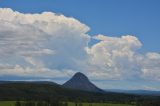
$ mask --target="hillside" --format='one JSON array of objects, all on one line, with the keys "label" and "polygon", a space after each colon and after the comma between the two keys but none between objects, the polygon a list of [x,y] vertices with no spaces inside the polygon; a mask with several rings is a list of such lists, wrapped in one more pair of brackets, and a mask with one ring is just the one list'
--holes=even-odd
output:
[{"label": "hillside", "polygon": [[69,80],[65,83],[63,85],[64,87],[68,87],[69,88],[82,90],[86,91],[97,92],[103,92],[101,93],[105,92],[99,88],[90,81],[87,77],[88,76],[86,76],[82,73],[79,72],[77,73]]},{"label": "hillside", "polygon": [[119,93],[110,93],[112,92],[100,93],[92,92],[77,90],[73,89],[65,88],[63,86],[50,82],[51,83],[37,82],[39,83],[35,82],[8,82],[10,83],[6,83],[0,84],[0,100],[38,100],[45,100],[54,99],[72,101],[78,101],[76,100],[83,101],[94,101],[92,102],[107,101],[120,102],[133,101],[136,99],[134,98],[139,98],[139,96],[125,94]]}]

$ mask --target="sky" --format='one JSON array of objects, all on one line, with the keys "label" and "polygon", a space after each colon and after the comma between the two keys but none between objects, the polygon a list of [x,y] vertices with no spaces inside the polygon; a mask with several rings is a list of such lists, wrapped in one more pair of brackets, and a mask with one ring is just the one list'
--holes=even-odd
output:
[{"label": "sky", "polygon": [[0,0],[0,76],[0,80],[40,80],[53,81],[61,84],[68,80],[71,76],[77,72],[82,72],[88,76],[91,81],[101,88],[106,89],[135,89],[156,90],[160,90],[160,48],[159,44],[160,34],[160,11],[160,1],[158,0],[133,0],[123,0],[119,1],[115,0],[40,0],[13,0],[15,1],[7,0]]}]

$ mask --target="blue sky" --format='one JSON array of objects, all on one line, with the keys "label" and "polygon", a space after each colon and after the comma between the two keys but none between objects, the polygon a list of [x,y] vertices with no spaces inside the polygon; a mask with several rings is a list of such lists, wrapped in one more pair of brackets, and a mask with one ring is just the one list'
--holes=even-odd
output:
[{"label": "blue sky", "polygon": [[[139,89],[160,90],[160,86],[158,86],[160,79],[159,73],[160,67],[159,68],[160,60],[160,48],[159,44],[160,36],[160,6],[160,0],[133,0],[91,0],[26,0],[0,0],[0,8],[10,8],[10,10],[1,9],[0,17],[1,33],[0,46],[1,50],[0,53],[6,53],[7,58],[0,60],[0,66],[1,70],[7,70],[0,72],[0,80],[52,80],[61,83],[66,81],[74,73],[78,71],[83,72],[92,79],[92,81],[102,88],[133,89]],[[58,21],[60,23],[52,23],[53,29],[44,29],[47,27],[45,23],[50,24],[48,17],[52,18]],[[29,12],[32,17],[23,20],[21,16],[22,14],[25,18]],[[26,37],[25,33],[36,35],[38,38],[32,38],[32,36]],[[49,13],[45,14],[41,12],[47,12],[57,13],[53,15]],[[61,14],[65,15],[61,17],[63,21],[59,21]],[[14,32],[13,36],[8,36],[12,31]],[[58,29],[54,30],[55,25],[62,30]],[[39,72],[32,71],[38,69],[42,70]],[[17,15],[18,19],[15,19],[14,13]],[[10,38],[16,42],[9,42]],[[18,45],[18,41],[25,46]],[[66,76],[59,75],[64,72]],[[52,77],[49,75],[54,75],[54,73],[58,75]],[[18,35],[25,32],[24,36]],[[8,13],[5,20],[5,12]],[[35,46],[34,42],[39,42],[35,44],[41,46]],[[41,42],[42,39],[48,42]],[[35,16],[34,14],[40,14],[39,16]],[[71,16],[74,20],[69,20]],[[19,27],[19,23],[24,25]],[[40,28],[43,32],[38,32]],[[61,37],[55,37],[55,35],[59,35]],[[86,52],[82,49],[87,48]],[[39,75],[30,75],[39,73]],[[12,71],[17,75],[9,72]],[[21,12],[17,14],[15,11]],[[13,20],[9,18],[13,16]],[[14,53],[10,55],[10,51]],[[34,17],[41,18],[40,20]],[[22,38],[26,39],[23,42]],[[30,39],[33,39],[30,44]],[[71,35],[78,35],[75,37]],[[11,44],[14,46],[7,46]],[[4,37],[5,33],[7,37]],[[40,37],[44,35],[46,37]]]}]

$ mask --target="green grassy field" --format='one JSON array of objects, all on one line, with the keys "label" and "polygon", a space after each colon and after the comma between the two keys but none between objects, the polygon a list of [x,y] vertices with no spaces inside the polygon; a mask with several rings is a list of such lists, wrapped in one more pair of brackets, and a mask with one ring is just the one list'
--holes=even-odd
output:
[{"label": "green grassy field", "polygon": [[[82,103],[82,105],[81,105],[78,103],[77,102],[77,106],[135,106],[133,105],[121,104],[117,104],[103,103]],[[15,101],[0,101],[0,106],[15,106]],[[75,103],[71,102],[70,103],[69,101],[68,106],[75,106]]]},{"label": "green grassy field", "polygon": [[[82,103],[82,106],[135,106],[133,105],[121,104],[117,104],[103,103]],[[69,101],[68,106],[75,106],[75,103],[70,102]],[[76,105],[79,106],[79,105],[80,104]]]},{"label": "green grassy field", "polygon": [[13,101],[0,101],[0,106],[15,106],[15,102]]}]

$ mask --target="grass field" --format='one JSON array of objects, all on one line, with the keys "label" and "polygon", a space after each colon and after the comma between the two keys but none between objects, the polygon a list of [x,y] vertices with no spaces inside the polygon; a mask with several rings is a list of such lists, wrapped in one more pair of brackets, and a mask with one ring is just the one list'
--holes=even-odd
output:
[{"label": "grass field", "polygon": [[0,101],[0,106],[15,106],[15,102],[13,101]]},{"label": "grass field", "polygon": [[[133,105],[121,104],[117,104],[103,103],[81,103],[83,104],[81,106],[135,106]],[[69,101],[68,106],[75,106],[75,103],[70,102]],[[80,106],[79,104],[76,106]]]},{"label": "grass field", "polygon": [[[78,102],[77,106],[134,106],[134,105],[121,104],[117,104],[103,103],[82,103],[82,105],[80,105]],[[0,106],[15,106],[15,101],[0,101]],[[75,103],[71,102],[70,103],[69,101],[68,106],[75,106]]]}]

